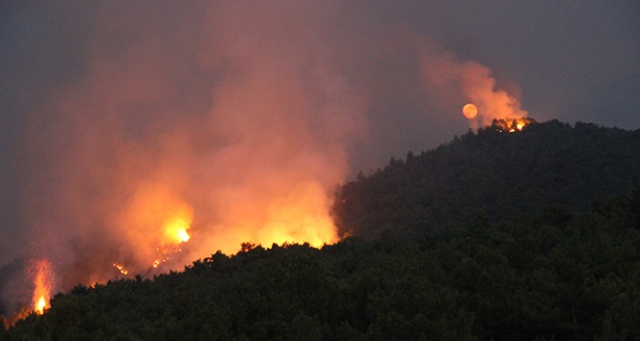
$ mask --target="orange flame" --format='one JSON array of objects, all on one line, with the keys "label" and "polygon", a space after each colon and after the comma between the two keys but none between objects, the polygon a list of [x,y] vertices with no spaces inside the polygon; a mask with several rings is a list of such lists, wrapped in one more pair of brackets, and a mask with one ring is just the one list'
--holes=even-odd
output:
[{"label": "orange flame", "polygon": [[182,250],[180,245],[189,241],[191,237],[187,231],[190,227],[192,218],[191,211],[182,211],[169,218],[164,225],[164,237],[160,245],[156,250],[156,251],[160,258],[155,259],[152,265],[153,268],[157,268],[160,264],[165,262],[170,259],[172,254],[178,253]]},{"label": "orange flame", "polygon": [[268,247],[273,244],[294,243],[308,243],[314,247],[321,247],[326,243],[333,243],[338,241],[336,230],[329,212],[331,203],[330,198],[322,184],[314,181],[305,181],[294,186],[286,193],[275,196],[270,192],[259,189],[245,189],[241,197],[235,187],[223,196],[231,199],[218,202],[224,208],[220,223],[206,227],[212,232],[198,237],[198,244],[209,245],[226,253],[234,253],[238,251],[241,243],[248,242]]},{"label": "orange flame", "polygon": [[113,265],[121,274],[126,275],[128,274],[128,270],[122,265],[117,263],[114,263]]},{"label": "orange flame", "polygon": [[35,311],[39,314],[43,314],[44,310],[47,306],[47,305],[44,294],[43,296],[42,294],[38,300],[35,306]]},{"label": "orange flame", "polygon": [[52,285],[52,275],[51,264],[46,260],[40,260],[33,263],[36,269],[35,283],[35,288],[32,301],[33,303],[34,311],[38,314],[43,314],[45,309],[49,308],[48,297],[49,299]]},{"label": "orange flame", "polygon": [[166,222],[164,226],[164,230],[165,234],[170,241],[176,244],[184,243],[190,240],[190,236],[187,232],[190,226],[190,217],[173,216]]},{"label": "orange flame", "polygon": [[[217,206],[220,210],[215,213],[218,221],[203,226],[192,234],[191,227],[194,217],[194,208],[168,185],[157,183],[141,185],[127,202],[121,214],[116,217],[116,224],[128,227],[123,237],[130,247],[131,253],[126,262],[116,258],[111,263],[121,274],[142,273],[151,269],[176,266],[182,260],[200,255],[201,250],[221,250],[227,253],[235,253],[242,242],[250,242],[263,245],[306,242],[315,247],[320,247],[324,244],[337,241],[338,237],[329,212],[331,203],[330,197],[322,184],[314,181],[302,181],[282,195],[273,196],[274,188],[279,190],[280,182],[271,180],[265,185],[260,184],[249,188],[221,188],[216,198],[224,198]],[[287,181],[282,178],[283,188]]]},{"label": "orange flame", "polygon": [[492,123],[492,127],[496,128],[497,132],[506,132],[513,133],[517,131],[523,131],[524,127],[536,121],[530,118],[521,117],[523,118],[509,119],[494,119]]},{"label": "orange flame", "polygon": [[[191,237],[189,231],[193,217],[193,209],[187,202],[182,199],[170,185],[159,183],[146,183],[137,188],[134,195],[127,202],[126,207],[118,217],[115,223],[129,228],[123,236],[132,248],[133,256],[127,263],[127,273],[145,271],[147,267],[157,268],[160,264],[165,262],[173,255],[181,251],[182,244],[188,242]],[[123,271],[114,264],[117,269]],[[117,261],[116,264],[123,265]]]}]

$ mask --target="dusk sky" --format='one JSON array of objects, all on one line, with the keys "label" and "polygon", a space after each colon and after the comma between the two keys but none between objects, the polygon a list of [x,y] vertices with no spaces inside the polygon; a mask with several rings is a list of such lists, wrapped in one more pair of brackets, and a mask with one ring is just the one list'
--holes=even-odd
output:
[{"label": "dusk sky", "polygon": [[[49,259],[55,268],[57,288],[110,277],[115,261],[143,270],[157,246],[165,242],[154,227],[177,215],[191,224],[192,244],[185,246],[183,264],[221,249],[231,253],[241,241],[276,242],[288,241],[335,242],[328,210],[336,187],[362,170],[366,175],[385,165],[391,157],[404,158],[408,151],[421,152],[445,143],[492,118],[526,115],[540,121],[587,122],[633,130],[640,128],[640,2],[634,1],[583,0],[579,1],[279,1],[85,1],[0,1],[0,267],[16,259]],[[466,102],[479,102],[479,118],[471,123],[460,112]],[[10,286],[9,279],[0,278],[0,296]],[[0,277],[12,271],[5,265]]]}]

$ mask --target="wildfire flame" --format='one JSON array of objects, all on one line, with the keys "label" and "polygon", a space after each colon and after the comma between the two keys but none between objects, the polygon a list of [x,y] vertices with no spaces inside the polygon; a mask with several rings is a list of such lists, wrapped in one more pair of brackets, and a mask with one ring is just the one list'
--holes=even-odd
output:
[{"label": "wildfire flame", "polygon": [[190,240],[190,236],[187,232],[190,226],[190,222],[185,218],[177,216],[174,216],[167,221],[164,227],[164,231],[169,240],[176,244],[184,243]]},{"label": "wildfire flame", "polygon": [[165,262],[171,258],[171,255],[182,251],[181,244],[188,242],[191,237],[187,232],[190,227],[192,217],[190,213],[188,214],[176,214],[167,220],[163,227],[164,233],[164,237],[160,245],[156,249],[156,255],[159,257],[153,260],[152,267],[157,269],[160,264]]},{"label": "wildfire flame", "polygon": [[42,314],[47,305],[44,295],[42,296],[40,296],[35,306],[35,310],[38,314]]},{"label": "wildfire flame", "polygon": [[126,275],[128,274],[128,270],[122,265],[117,263],[114,263],[113,265],[121,274]]},{"label": "wildfire flame", "polygon": [[46,260],[39,260],[34,263],[36,273],[35,278],[35,288],[32,301],[33,303],[34,311],[38,314],[43,314],[45,309],[49,308],[48,299],[49,298],[52,285],[52,275],[51,264]]},{"label": "wildfire flame", "polygon": [[492,123],[492,127],[496,128],[497,132],[507,132],[512,133],[523,130],[524,127],[536,121],[530,118],[522,117],[523,118],[509,119],[494,119]]},{"label": "wildfire flame", "polygon": [[268,247],[273,244],[294,243],[307,243],[314,247],[321,247],[325,244],[337,242],[338,238],[334,224],[329,212],[331,203],[326,191],[320,183],[313,181],[307,181],[296,184],[286,195],[270,196],[269,192],[252,189],[242,194],[252,200],[239,200],[235,188],[228,192],[229,201],[220,201],[220,207],[224,207],[222,218],[219,224],[211,226],[212,233],[198,236],[198,241],[205,245],[211,245],[217,249],[229,254],[237,252],[240,244],[246,242]]},{"label": "wildfire flame", "polygon": [[128,274],[145,272],[148,268],[156,268],[171,258],[177,253],[182,251],[183,244],[192,239],[189,231],[193,218],[193,209],[189,203],[185,201],[169,183],[157,182],[150,181],[139,186],[125,204],[123,209],[114,219],[113,224],[127,226],[126,233],[122,235],[126,242],[131,248],[131,255],[121,255],[129,258],[116,258],[112,260],[114,265],[122,274],[126,275],[117,265],[122,266]]}]

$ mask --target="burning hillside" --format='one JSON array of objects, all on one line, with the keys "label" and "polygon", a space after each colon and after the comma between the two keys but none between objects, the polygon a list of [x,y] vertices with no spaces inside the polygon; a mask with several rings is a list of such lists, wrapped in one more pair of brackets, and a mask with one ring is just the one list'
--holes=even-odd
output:
[{"label": "burning hillside", "polygon": [[38,314],[42,314],[45,309],[49,307],[49,301],[51,297],[51,291],[53,287],[53,274],[51,264],[46,260],[39,260],[32,263],[34,275],[34,290],[32,302],[34,311]]},{"label": "burning hillside", "polygon": [[525,127],[530,124],[535,122],[534,118],[530,118],[522,117],[524,118],[512,119],[494,119],[491,125],[493,127],[499,132],[507,132],[511,133],[515,132],[520,131]]},{"label": "burning hillside", "polygon": [[[306,243],[317,247],[340,240],[331,210],[338,186],[350,176],[357,155],[356,145],[372,143],[388,125],[372,118],[399,111],[413,122],[410,127],[424,135],[424,113],[446,108],[440,123],[460,128],[484,126],[493,120],[527,116],[520,106],[518,89],[499,82],[488,67],[472,60],[459,58],[425,35],[408,35],[401,29],[388,28],[385,49],[338,39],[326,33],[344,8],[339,2],[318,6],[313,2],[279,5],[264,3],[220,2],[168,20],[165,11],[174,13],[175,8],[134,6],[131,11],[106,4],[96,10],[88,40],[78,50],[83,51],[83,66],[64,86],[48,89],[26,113],[25,129],[17,139],[20,150],[19,168],[25,169],[16,205],[20,230],[29,231],[26,240],[41,247],[36,254],[22,249],[24,259],[48,259],[49,293],[124,277],[148,276],[179,268],[219,250],[228,254],[237,253],[241,244]],[[394,82],[372,86],[372,73],[358,67],[376,69]],[[385,53],[402,49],[414,63],[401,63]],[[456,113],[463,101],[472,103],[464,109],[465,121]],[[376,102],[381,96],[393,98],[392,105]],[[396,92],[412,93],[413,99],[388,94]],[[378,65],[376,59],[393,61]],[[521,129],[522,119],[512,129]]]}]

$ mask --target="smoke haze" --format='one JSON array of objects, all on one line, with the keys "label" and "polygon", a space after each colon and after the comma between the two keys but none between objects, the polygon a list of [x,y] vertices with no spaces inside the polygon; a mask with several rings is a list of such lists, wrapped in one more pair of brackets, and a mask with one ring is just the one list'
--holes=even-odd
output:
[{"label": "smoke haze", "polygon": [[514,93],[519,93],[519,89],[509,91],[497,88],[496,80],[488,68],[476,62],[471,61],[463,62],[456,61],[451,53],[425,50],[422,54],[422,66],[425,76],[427,93],[431,95],[434,103],[439,103],[443,111],[452,104],[458,102],[461,109],[466,101],[473,103],[478,109],[477,117],[469,118],[470,127],[474,129],[491,124],[494,119],[512,119],[525,117],[529,114],[521,108],[520,101]]},{"label": "smoke haze", "polygon": [[[636,97],[640,70],[636,3],[607,4],[604,0],[564,4],[532,2],[478,5],[474,2],[408,1],[282,1],[88,3],[60,2],[1,3],[0,7],[0,105],[0,193],[0,262],[3,266],[0,297],[9,297],[6,276],[19,273],[13,259],[49,259],[56,275],[54,291],[67,290],[77,283],[89,284],[121,275],[113,264],[125,265],[131,274],[147,272],[155,261],[162,260],[161,270],[176,269],[219,250],[234,254],[245,241],[264,244],[305,241],[317,246],[338,240],[329,212],[336,187],[360,170],[367,172],[383,165],[391,156],[402,156],[409,150],[425,150],[466,131],[470,124],[459,111],[467,101],[479,105],[479,125],[501,117],[530,115],[537,119],[587,120],[629,128],[640,126]],[[173,245],[165,229],[169,221],[189,222],[190,242]],[[620,106],[618,112],[597,112],[598,106],[584,106],[599,92]]]}]

